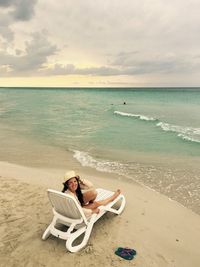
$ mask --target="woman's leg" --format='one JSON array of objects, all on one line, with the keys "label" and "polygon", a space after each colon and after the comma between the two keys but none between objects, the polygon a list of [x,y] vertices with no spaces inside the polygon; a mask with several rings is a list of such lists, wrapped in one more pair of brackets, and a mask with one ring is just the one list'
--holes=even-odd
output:
[{"label": "woman's leg", "polygon": [[97,193],[95,189],[94,190],[90,190],[86,192],[83,193],[83,199],[85,204],[87,205],[89,203],[93,203],[97,196]]},{"label": "woman's leg", "polygon": [[112,196],[105,199],[99,201],[95,201],[92,203],[90,203],[86,205],[84,205],[84,208],[93,209],[91,210],[98,208],[99,206],[106,205],[111,202],[115,199],[117,198],[117,196],[122,192],[118,189]]}]

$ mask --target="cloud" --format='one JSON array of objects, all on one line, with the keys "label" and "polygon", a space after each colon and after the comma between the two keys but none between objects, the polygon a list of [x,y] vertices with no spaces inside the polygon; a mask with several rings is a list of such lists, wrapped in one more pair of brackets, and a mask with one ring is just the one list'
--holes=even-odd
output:
[{"label": "cloud", "polygon": [[32,40],[28,42],[25,42],[25,50],[16,49],[12,54],[0,52],[0,56],[1,76],[23,76],[25,75],[32,76],[36,75],[41,76],[73,75],[94,76],[118,76],[122,75],[131,76],[149,74],[157,74],[188,73],[194,72],[198,70],[200,66],[200,56],[194,55],[183,56],[179,58],[178,56],[171,54],[163,56],[158,54],[152,55],[143,59],[144,55],[142,56],[140,51],[121,52],[116,55],[109,54],[109,64],[96,67],[79,68],[74,64],[58,64],[60,63],[51,64],[51,67],[48,67],[48,59],[52,56],[56,56],[59,51],[57,47],[48,40],[46,31],[32,33]]},{"label": "cloud", "polygon": [[10,29],[8,25],[12,24],[11,23],[11,19],[9,18],[10,17],[3,14],[0,14],[0,37],[2,37],[2,39],[7,40],[9,42],[13,40],[14,36],[14,32]]},{"label": "cloud", "polygon": [[[93,1],[71,0],[66,1],[44,0],[40,1],[34,0],[0,0],[0,64],[1,70],[0,75],[15,76],[32,75],[30,76],[67,75],[98,76],[104,77],[113,76],[118,77],[125,76],[134,77],[156,77],[161,76],[167,79],[171,76],[180,78],[180,73],[184,76],[198,73],[200,69],[200,37],[199,33],[200,19],[198,12],[200,5],[199,0],[188,1],[184,0],[165,1],[157,0],[138,0],[134,1],[130,0],[119,1],[113,0],[105,1],[97,0]],[[81,66],[93,66],[91,67],[79,67]]]},{"label": "cloud", "polygon": [[62,65],[60,64],[56,64],[56,65],[52,67],[47,69],[44,69],[40,72],[44,75],[79,75],[102,76],[112,76],[119,75],[120,73],[120,72],[117,68],[113,68],[105,66],[96,67],[84,68],[78,68],[73,64]]},{"label": "cloud", "polygon": [[14,40],[15,32],[10,27],[18,21],[29,21],[34,15],[35,5],[36,7],[37,0],[30,0],[32,1],[26,0],[0,0],[0,37],[9,42],[13,41]]},{"label": "cloud", "polygon": [[149,58],[143,58],[139,51],[135,52],[120,52],[117,56],[109,55],[115,59],[109,61],[109,65],[102,66],[96,67],[78,68],[73,64],[56,64],[48,68],[44,68],[40,71],[45,75],[71,75],[110,76],[126,75],[127,76],[135,76],[147,74],[149,75],[162,74],[168,75],[176,73],[179,74],[198,72],[200,65],[200,57],[191,54],[182,56],[181,57],[171,54],[163,56],[158,54],[149,56]]},{"label": "cloud", "polygon": [[176,54],[172,53],[164,54],[153,50],[151,54],[147,51],[137,51],[129,52],[121,52],[116,55],[109,55],[109,65],[112,67],[116,67],[121,69],[121,74],[128,75],[156,74],[169,74],[174,72],[177,73],[186,73],[186,72],[190,73],[193,71],[198,71],[200,66],[200,60],[199,55],[188,51],[180,52]]},{"label": "cloud", "polygon": [[0,7],[8,8],[9,7],[8,11],[8,15],[10,15],[15,20],[22,20],[22,21],[31,19],[34,14],[34,8],[37,2],[37,0],[0,0]]},{"label": "cloud", "polygon": [[5,70],[9,70],[9,72],[3,74],[5,75],[22,76],[27,74],[31,76],[38,72],[39,72],[40,68],[43,68],[43,65],[47,63],[48,59],[49,56],[54,55],[57,51],[57,47],[49,42],[47,39],[47,35],[43,32],[32,33],[32,39],[30,42],[26,42],[25,45],[25,49],[24,51],[17,49],[14,54],[4,53],[5,52],[0,52],[0,65],[5,67],[6,66]]},{"label": "cloud", "polygon": [[11,0],[0,0],[0,6],[5,7],[9,7],[7,6],[13,5],[11,4],[16,1]]},{"label": "cloud", "polygon": [[37,0],[19,0],[14,10],[11,14],[12,16],[13,14],[14,19],[22,21],[26,21],[31,19],[34,15],[34,9],[37,2]]}]

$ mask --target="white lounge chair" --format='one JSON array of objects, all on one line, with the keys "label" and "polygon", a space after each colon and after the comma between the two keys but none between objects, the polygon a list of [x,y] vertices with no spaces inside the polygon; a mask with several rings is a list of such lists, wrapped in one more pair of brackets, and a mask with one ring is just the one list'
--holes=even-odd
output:
[{"label": "white lounge chair", "polygon": [[[68,194],[63,193],[53,190],[49,189],[47,190],[49,199],[53,208],[53,212],[54,216],[52,221],[45,231],[42,237],[43,240],[46,240],[51,234],[59,238],[66,240],[66,248],[71,252],[76,252],[83,248],[87,243],[89,239],[94,223],[103,215],[108,211],[112,212],[116,214],[120,214],[123,210],[125,206],[125,197],[121,194],[113,201],[105,206],[99,206],[100,212],[97,214],[93,214],[88,218],[86,218],[81,206],[74,197]],[[101,200],[111,196],[114,192],[103,189],[97,189],[97,196],[96,201]],[[58,224],[63,226],[68,227],[67,231],[63,229],[58,229]],[[78,238],[83,234],[83,240],[77,245]],[[119,202],[118,209],[113,206],[118,203]]]}]

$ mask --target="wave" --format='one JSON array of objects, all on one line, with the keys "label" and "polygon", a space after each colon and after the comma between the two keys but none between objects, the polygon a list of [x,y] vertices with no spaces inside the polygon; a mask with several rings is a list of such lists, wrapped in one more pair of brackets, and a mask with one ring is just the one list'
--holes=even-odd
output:
[{"label": "wave", "polygon": [[73,156],[76,160],[80,162],[82,166],[86,167],[90,167],[94,168],[99,171],[104,172],[114,173],[121,174],[121,175],[125,173],[126,168],[126,164],[124,164],[112,161],[104,160],[103,159],[99,160],[94,159],[93,157],[89,155],[89,153],[77,150],[73,150],[74,154]]},{"label": "wave", "polygon": [[177,133],[178,134],[176,135],[184,140],[192,142],[200,143],[200,128],[188,127],[181,126],[177,125],[174,125],[169,123],[163,122],[156,118],[145,116],[146,115],[127,113],[118,111],[114,111],[114,115],[115,114],[122,116],[132,117],[136,118],[140,120],[151,121],[156,122],[156,126],[159,127],[164,131]]},{"label": "wave", "polygon": [[170,132],[174,132],[178,134],[177,136],[182,138],[184,140],[200,143],[200,128],[187,127],[175,125],[170,124],[168,123],[160,122],[155,125],[159,127],[162,129],[162,130]]},{"label": "wave", "polygon": [[146,115],[137,114],[127,113],[118,111],[114,111],[114,114],[118,114],[118,115],[131,117],[138,118],[141,120],[150,121],[157,121],[157,119],[152,117],[144,116]]}]

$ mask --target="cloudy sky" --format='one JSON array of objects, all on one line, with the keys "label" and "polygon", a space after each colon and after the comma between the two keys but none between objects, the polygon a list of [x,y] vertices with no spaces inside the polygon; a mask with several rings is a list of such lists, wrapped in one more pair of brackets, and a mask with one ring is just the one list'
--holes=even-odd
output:
[{"label": "cloudy sky", "polygon": [[58,1],[52,0],[0,0],[0,86],[118,86],[122,87],[127,86],[200,86],[200,18],[199,14],[200,0],[69,0]]}]

